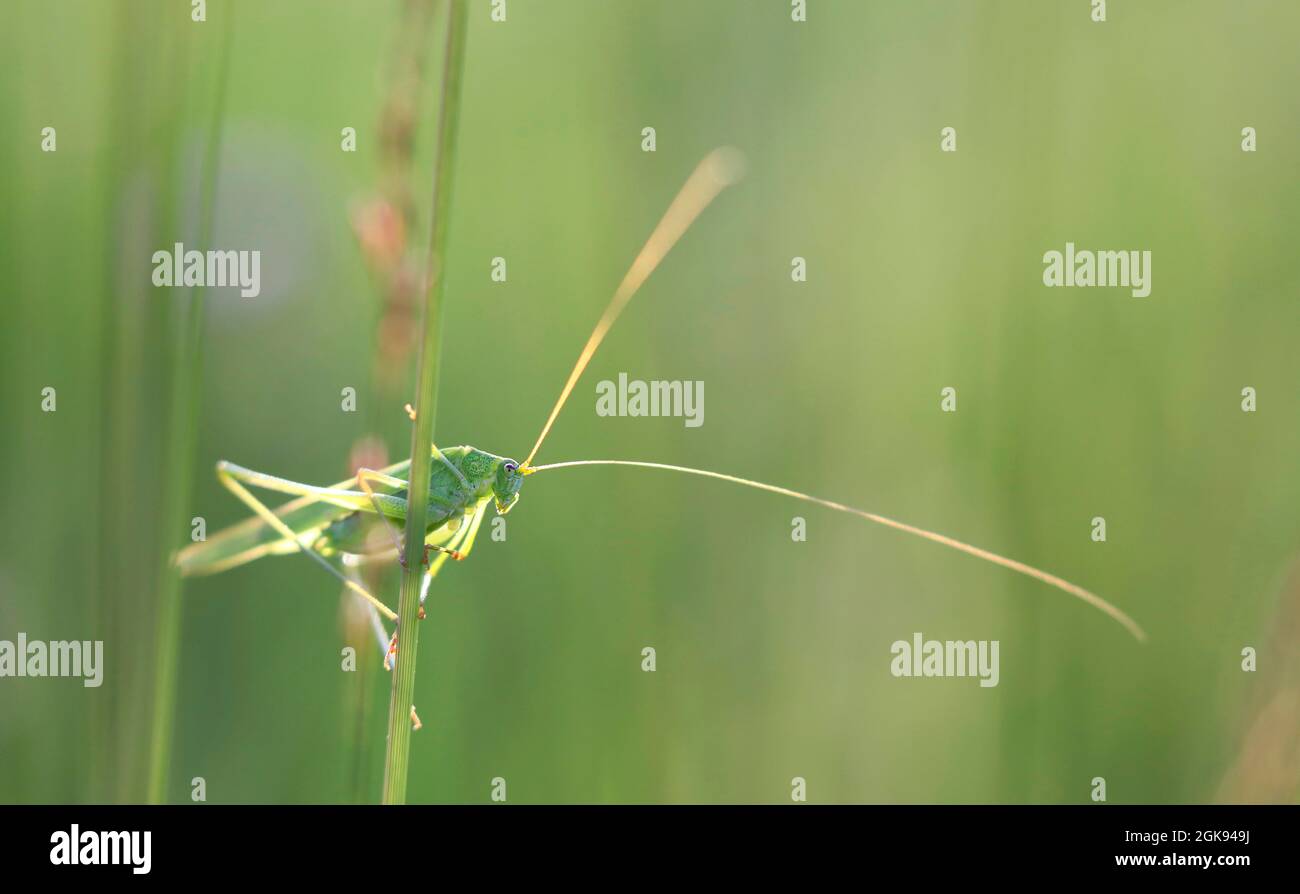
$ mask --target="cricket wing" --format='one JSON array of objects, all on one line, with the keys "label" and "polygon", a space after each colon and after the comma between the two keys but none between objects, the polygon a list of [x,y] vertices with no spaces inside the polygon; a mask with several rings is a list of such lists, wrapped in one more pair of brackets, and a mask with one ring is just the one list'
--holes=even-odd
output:
[{"label": "cricket wing", "polygon": [[[295,551],[297,547],[259,517],[252,517],[211,536],[204,541],[192,544],[177,552],[174,561],[183,577],[214,574],[265,556]],[[301,535],[319,530],[355,510],[322,502],[317,496],[305,495],[284,504],[274,511],[289,527]],[[409,466],[409,459],[381,469],[384,474],[402,477]],[[330,490],[344,490],[355,484],[355,479],[347,479],[331,486]]]},{"label": "cricket wing", "polygon": [[[252,517],[210,537],[205,541],[192,544],[178,551],[174,560],[183,577],[213,574],[247,563],[263,556],[295,551],[297,547],[260,518]],[[276,514],[292,529],[300,534],[317,531],[354,510],[319,502],[311,497],[300,497],[276,509]]]}]

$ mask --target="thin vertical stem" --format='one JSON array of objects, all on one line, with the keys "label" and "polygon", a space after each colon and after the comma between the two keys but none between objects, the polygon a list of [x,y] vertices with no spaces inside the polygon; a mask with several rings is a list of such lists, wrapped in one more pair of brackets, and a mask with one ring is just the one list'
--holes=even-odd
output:
[{"label": "thin vertical stem", "polygon": [[[201,392],[203,293],[202,286],[190,289],[180,328],[180,342],[172,357],[173,373],[167,422],[166,492],[162,526],[155,653],[155,686],[151,727],[148,799],[151,804],[165,801],[173,738],[182,609],[178,570],[173,567],[172,558],[192,495],[197,435],[197,419]],[[210,242],[214,226],[222,131],[233,22],[233,7],[227,7],[217,66],[215,103],[202,164],[198,243],[205,251]]]},{"label": "thin vertical stem", "polygon": [[427,496],[431,477],[431,448],[436,407],[442,324],[442,304],[445,285],[445,260],[468,15],[465,0],[450,0],[439,123],[430,248],[428,257],[422,344],[419,361],[415,421],[412,435],[405,537],[405,569],[402,576],[398,612],[399,658],[393,672],[383,793],[384,804],[404,804],[406,796],[413,694],[417,657],[419,596],[423,574],[423,550],[428,512]]}]

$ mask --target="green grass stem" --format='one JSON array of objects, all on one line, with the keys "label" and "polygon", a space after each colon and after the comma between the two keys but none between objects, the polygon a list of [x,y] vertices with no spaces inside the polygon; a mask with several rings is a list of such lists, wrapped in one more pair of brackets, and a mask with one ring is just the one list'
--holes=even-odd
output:
[{"label": "green grass stem", "polygon": [[450,0],[438,131],[431,234],[417,380],[416,415],[412,435],[405,545],[406,566],[402,574],[398,613],[399,653],[392,680],[383,793],[383,804],[405,804],[408,776],[412,702],[417,661],[419,595],[424,571],[422,562],[428,502],[415,496],[429,492],[441,340],[446,249],[465,50],[468,11],[466,0]]},{"label": "green grass stem", "polygon": [[[172,565],[172,555],[184,526],[192,497],[201,386],[203,311],[203,286],[190,289],[180,323],[180,343],[171,358],[172,374],[165,448],[167,452],[164,502],[156,626],[154,690],[147,792],[149,803],[165,802],[174,731],[179,649],[183,615],[178,570]],[[233,7],[226,7],[217,65],[215,101],[202,163],[198,243],[202,250],[209,248],[214,227],[224,110],[230,59]]]}]

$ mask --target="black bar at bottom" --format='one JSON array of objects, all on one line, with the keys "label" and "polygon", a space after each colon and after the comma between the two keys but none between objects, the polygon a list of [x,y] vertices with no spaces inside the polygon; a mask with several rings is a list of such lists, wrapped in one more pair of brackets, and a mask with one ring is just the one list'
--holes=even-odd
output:
[{"label": "black bar at bottom", "polygon": [[503,804],[466,807],[227,806],[198,804],[166,807],[56,806],[0,806],[0,862],[7,881],[31,873],[64,877],[225,881],[289,879],[338,886],[349,880],[379,889],[412,876],[440,886],[463,873],[496,881],[515,873],[545,877],[561,872],[576,880],[615,869],[643,882],[658,875],[673,882],[720,871],[733,879],[755,872],[848,869],[864,880],[894,871],[920,872],[926,881],[946,877],[1060,880],[1100,874],[1179,882],[1194,875],[1229,883],[1247,873],[1295,868],[1297,807],[977,806],[892,806],[828,807],[805,804],[757,807],[528,807]]}]

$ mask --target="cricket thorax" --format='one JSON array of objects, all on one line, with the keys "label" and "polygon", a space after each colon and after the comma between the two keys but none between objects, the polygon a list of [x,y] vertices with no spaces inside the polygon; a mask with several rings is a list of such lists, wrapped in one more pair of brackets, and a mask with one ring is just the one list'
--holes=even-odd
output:
[{"label": "cricket thorax", "polygon": [[[431,481],[431,500],[445,499],[453,493],[462,498],[457,501],[466,507],[496,497],[498,512],[506,511],[517,496],[518,484],[510,479],[518,474],[518,464],[511,460],[467,445],[443,449],[442,453],[446,458],[447,464],[435,461]],[[459,471],[459,475],[446,467],[448,463]]]},{"label": "cricket thorax", "polygon": [[500,515],[507,513],[517,500],[524,476],[515,460],[492,454],[467,446],[444,449],[443,454],[461,471],[473,493],[473,501],[479,501],[494,497],[497,511]]},{"label": "cricket thorax", "polygon": [[485,452],[469,446],[463,446],[443,451],[449,461],[459,469],[473,490],[477,493],[485,487],[490,487],[501,459]]}]

